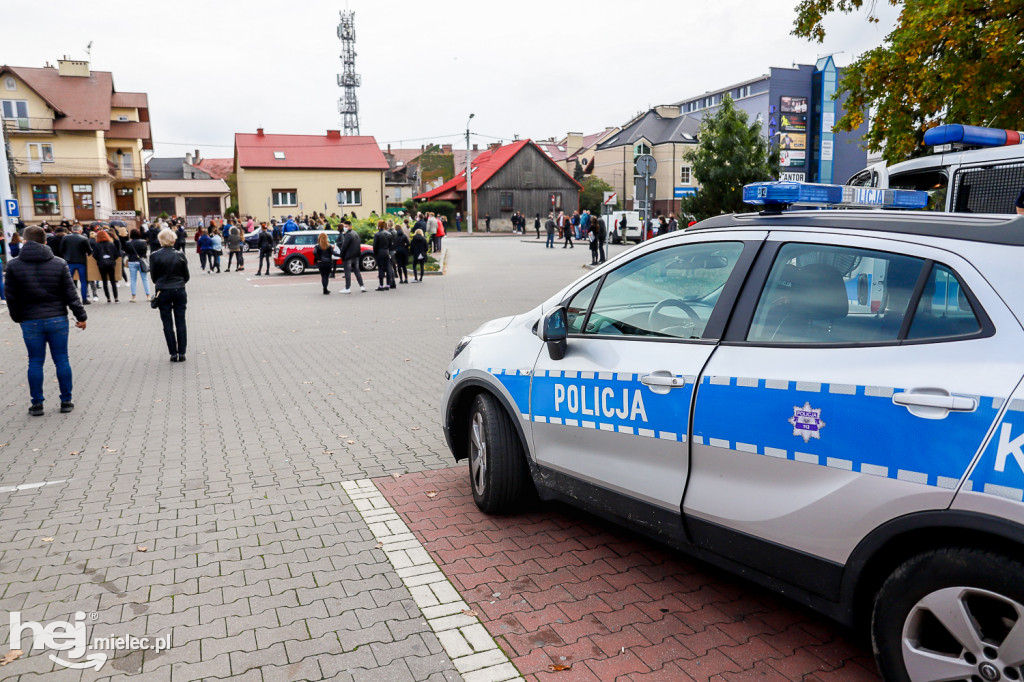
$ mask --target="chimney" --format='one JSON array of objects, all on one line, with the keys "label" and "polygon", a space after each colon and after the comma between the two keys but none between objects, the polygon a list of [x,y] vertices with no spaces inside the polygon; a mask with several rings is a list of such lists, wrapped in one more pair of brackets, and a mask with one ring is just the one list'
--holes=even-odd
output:
[{"label": "chimney", "polygon": [[262,127],[258,127],[256,132],[257,136],[262,137],[264,136],[264,130]]},{"label": "chimney", "polygon": [[442,145],[442,152],[445,154],[451,154],[453,150],[453,148],[452,144],[446,144]]},{"label": "chimney", "polygon": [[200,161],[201,157],[200,156],[200,151],[197,149],[195,149],[194,154],[194,164],[198,165]]},{"label": "chimney", "polygon": [[185,156],[185,163],[189,165],[192,165],[193,161],[193,157],[192,157],[191,153],[186,153]]},{"label": "chimney", "polygon": [[58,60],[58,72],[59,76],[76,77],[88,77],[91,75],[89,61],[71,60],[65,56],[64,59]]},{"label": "chimney", "polygon": [[495,143],[490,143],[488,146],[488,151],[492,152],[500,148],[503,145],[499,142],[493,142]]},{"label": "chimney", "polygon": [[390,142],[387,146],[387,154],[390,155],[391,155],[391,146]]},{"label": "chimney", "polygon": [[341,135],[340,130],[327,130],[326,138],[331,139],[340,139]]},{"label": "chimney", "polygon": [[570,154],[581,149],[583,145],[583,134],[576,132],[568,132],[566,138],[566,150],[567,154]]},{"label": "chimney", "polygon": [[478,152],[478,144],[474,143],[472,146],[472,151],[476,152],[477,150]]}]

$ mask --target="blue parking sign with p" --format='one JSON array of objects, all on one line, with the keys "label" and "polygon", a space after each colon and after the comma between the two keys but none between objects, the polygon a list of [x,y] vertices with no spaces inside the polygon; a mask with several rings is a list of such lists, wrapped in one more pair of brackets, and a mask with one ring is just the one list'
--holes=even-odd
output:
[{"label": "blue parking sign with p", "polygon": [[20,217],[19,204],[17,200],[13,199],[6,199],[5,202],[5,211],[6,215],[13,218]]}]

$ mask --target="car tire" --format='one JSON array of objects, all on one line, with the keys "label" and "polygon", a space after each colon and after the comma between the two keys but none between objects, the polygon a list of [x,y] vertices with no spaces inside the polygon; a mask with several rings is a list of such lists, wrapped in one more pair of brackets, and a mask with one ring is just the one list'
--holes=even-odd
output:
[{"label": "car tire", "polygon": [[291,275],[302,275],[305,271],[307,267],[307,264],[304,258],[300,256],[293,256],[285,261],[284,266],[284,271]]},{"label": "car tire", "polygon": [[377,263],[375,257],[371,254],[367,253],[360,257],[360,269],[363,271],[375,271],[377,268]]},{"label": "car tire", "polygon": [[499,513],[511,511],[516,502],[523,498],[528,486],[528,478],[525,456],[517,434],[508,414],[493,397],[487,394],[478,394],[471,405],[467,428],[470,479],[474,500],[478,508],[486,513]]},{"label": "car tire", "polygon": [[884,679],[888,681],[913,682],[936,679],[995,680],[1021,680],[1024,657],[1024,583],[1020,578],[1024,573],[1024,563],[993,552],[966,548],[942,548],[919,554],[899,566],[885,581],[875,597],[871,625],[871,638],[877,664]]},{"label": "car tire", "polygon": [[616,245],[622,243],[622,240],[618,234],[613,234],[612,237],[612,244]]}]

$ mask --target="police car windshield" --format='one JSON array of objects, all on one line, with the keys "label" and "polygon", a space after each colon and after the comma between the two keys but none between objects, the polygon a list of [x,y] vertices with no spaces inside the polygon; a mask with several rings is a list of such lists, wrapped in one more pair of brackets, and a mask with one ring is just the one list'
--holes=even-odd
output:
[{"label": "police car windshield", "polygon": [[742,250],[742,243],[721,242],[710,244],[684,244],[652,252],[636,259],[609,273],[602,284],[583,330],[586,334],[700,338],[716,303],[722,287],[728,278]]}]

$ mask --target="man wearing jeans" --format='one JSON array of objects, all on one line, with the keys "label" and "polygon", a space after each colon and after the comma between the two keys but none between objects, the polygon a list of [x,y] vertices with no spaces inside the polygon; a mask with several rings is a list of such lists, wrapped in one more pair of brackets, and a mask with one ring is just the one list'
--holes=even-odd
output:
[{"label": "man wearing jeans", "polygon": [[44,415],[43,372],[47,344],[55,365],[60,390],[61,412],[66,413],[73,411],[72,394],[72,373],[68,356],[69,306],[77,321],[76,326],[84,330],[86,326],[87,313],[75,287],[68,267],[64,260],[55,257],[49,247],[45,245],[45,233],[40,227],[27,227],[24,232],[25,241],[18,258],[8,265],[6,290],[9,314],[14,322],[20,323],[29,358],[28,376],[31,398],[30,416]]},{"label": "man wearing jeans", "polygon": [[76,222],[72,227],[72,233],[65,236],[60,242],[60,252],[51,254],[61,258],[65,261],[69,270],[73,274],[77,272],[81,289],[81,297],[84,304],[89,304],[87,281],[87,257],[93,253],[88,239],[82,235],[82,226]]}]

